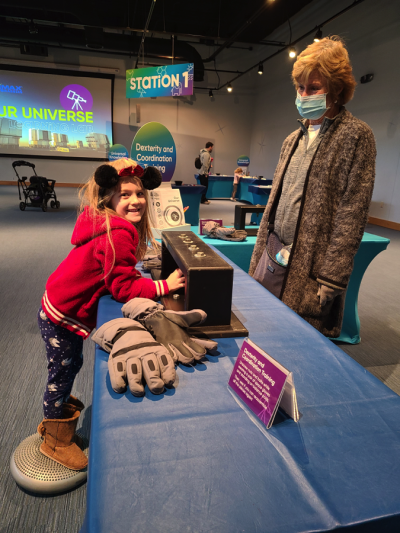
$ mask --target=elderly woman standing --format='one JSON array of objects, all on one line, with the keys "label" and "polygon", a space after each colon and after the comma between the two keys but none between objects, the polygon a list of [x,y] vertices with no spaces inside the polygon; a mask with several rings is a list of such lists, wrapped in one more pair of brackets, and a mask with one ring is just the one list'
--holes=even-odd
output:
[{"label": "elderly woman standing", "polygon": [[287,137],[283,144],[269,200],[264,213],[252,257],[249,272],[252,276],[303,318],[326,336],[339,337],[344,307],[345,293],[353,267],[354,257],[360,244],[366,223],[374,184],[376,151],[374,136],[368,125],[353,116],[344,106],[353,96],[356,84],[346,48],[338,37],[330,37],[311,44],[299,56],[293,67],[292,78],[297,91],[296,105],[301,117],[300,128]]}]

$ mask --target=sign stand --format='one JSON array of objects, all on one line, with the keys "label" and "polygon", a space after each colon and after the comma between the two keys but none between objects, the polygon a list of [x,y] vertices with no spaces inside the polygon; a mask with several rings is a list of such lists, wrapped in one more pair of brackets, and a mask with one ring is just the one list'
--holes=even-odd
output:
[{"label": "sign stand", "polygon": [[229,387],[234,391],[239,398],[261,421],[269,429],[272,425],[279,407],[297,423],[299,419],[299,414],[294,383],[293,374],[246,337],[243,343],[228,383]]},{"label": "sign stand", "polygon": [[149,207],[151,212],[154,225],[151,229],[155,239],[161,239],[161,235],[162,231],[191,231],[191,224],[185,224],[185,220],[183,206],[179,189],[172,189],[170,182],[163,182],[156,190],[149,191],[150,201]]}]

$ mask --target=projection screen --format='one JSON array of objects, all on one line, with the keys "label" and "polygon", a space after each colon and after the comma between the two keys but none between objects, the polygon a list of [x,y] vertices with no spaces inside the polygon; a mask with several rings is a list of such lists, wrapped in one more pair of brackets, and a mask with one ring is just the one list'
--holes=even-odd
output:
[{"label": "projection screen", "polygon": [[12,156],[87,159],[106,159],[109,147],[113,144],[112,135],[112,121],[113,75],[78,73],[67,71],[37,69],[0,65],[0,155]]}]

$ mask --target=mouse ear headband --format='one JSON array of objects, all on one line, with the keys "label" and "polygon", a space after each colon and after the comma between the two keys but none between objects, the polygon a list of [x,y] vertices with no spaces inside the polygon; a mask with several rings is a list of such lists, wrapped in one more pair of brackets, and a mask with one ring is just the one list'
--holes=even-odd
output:
[{"label": "mouse ear headband", "polygon": [[141,179],[143,187],[148,190],[152,190],[158,187],[162,181],[162,176],[159,170],[154,167],[148,167],[144,170],[138,165],[135,167],[131,166],[122,169],[118,172],[114,167],[108,164],[103,164],[96,169],[94,176],[95,182],[100,187],[99,196],[102,197],[105,195],[106,191],[114,187],[118,184],[120,177],[124,177],[135,176]]}]

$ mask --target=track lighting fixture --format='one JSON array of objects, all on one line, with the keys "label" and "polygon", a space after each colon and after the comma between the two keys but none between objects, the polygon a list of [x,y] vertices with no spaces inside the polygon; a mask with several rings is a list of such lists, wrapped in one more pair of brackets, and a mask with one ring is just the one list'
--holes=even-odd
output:
[{"label": "track lighting fixture", "polygon": [[258,69],[258,74],[261,75],[263,74],[263,63],[260,63]]},{"label": "track lighting fixture", "polygon": [[314,42],[319,42],[322,38],[322,32],[321,28],[318,28],[318,29],[314,37]]},{"label": "track lighting fixture", "polygon": [[212,98],[213,96],[213,91],[211,90],[209,90],[209,97]]},{"label": "track lighting fixture", "polygon": [[230,92],[232,92],[233,89],[231,83],[229,83],[227,87],[227,91]]},{"label": "track lighting fixture", "polygon": [[292,58],[296,57],[297,53],[295,48],[292,45],[289,49],[289,57]]}]

